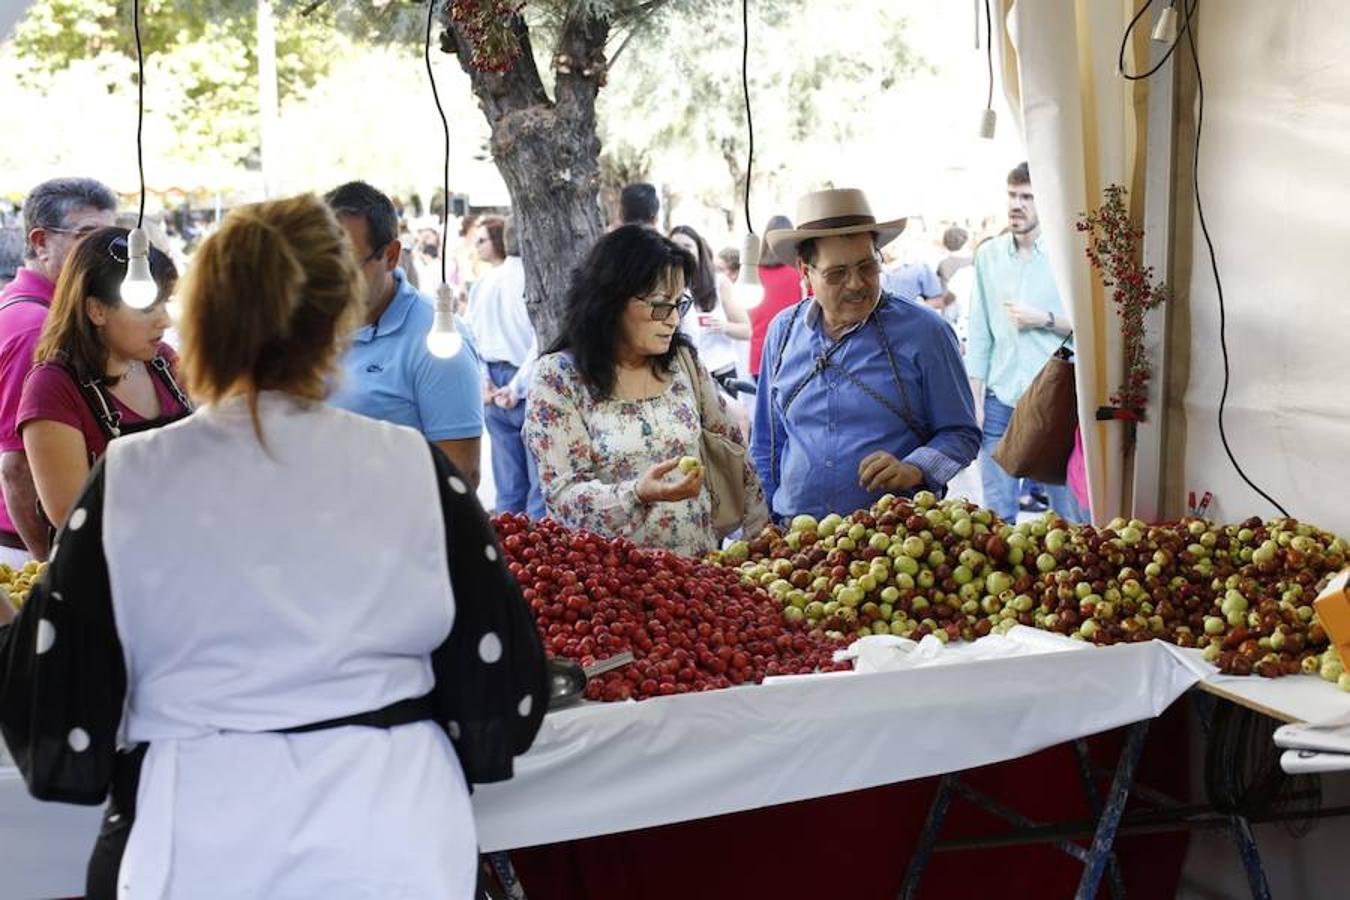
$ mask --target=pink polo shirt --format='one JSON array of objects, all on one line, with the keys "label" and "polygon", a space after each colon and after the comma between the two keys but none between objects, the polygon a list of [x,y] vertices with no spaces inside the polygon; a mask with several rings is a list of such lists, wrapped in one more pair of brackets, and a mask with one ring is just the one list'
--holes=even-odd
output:
[{"label": "pink polo shirt", "polygon": [[[12,282],[0,294],[0,452],[23,451],[23,443],[16,429],[16,421],[25,379],[33,365],[33,356],[46,320],[55,285],[41,274],[27,268],[21,268]],[[0,529],[15,534],[15,529],[4,503],[0,502]],[[32,298],[40,302],[12,302],[21,297]]]}]

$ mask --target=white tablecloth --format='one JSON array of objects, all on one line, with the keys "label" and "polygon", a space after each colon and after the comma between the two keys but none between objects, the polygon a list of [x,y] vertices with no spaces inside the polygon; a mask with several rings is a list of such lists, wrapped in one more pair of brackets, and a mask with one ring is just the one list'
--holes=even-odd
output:
[{"label": "white tablecloth", "polygon": [[532,750],[518,761],[512,781],[478,787],[474,799],[481,846],[487,851],[515,848],[655,826],[813,798],[966,769],[1018,757],[1067,741],[1159,715],[1210,669],[1160,641],[1068,653],[1057,653],[880,674],[821,676],[775,684],[621,704],[592,704],[548,715]]}]

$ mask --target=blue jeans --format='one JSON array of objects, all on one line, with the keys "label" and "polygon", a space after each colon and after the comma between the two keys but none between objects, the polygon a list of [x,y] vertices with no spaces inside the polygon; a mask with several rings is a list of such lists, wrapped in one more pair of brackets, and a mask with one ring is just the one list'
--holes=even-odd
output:
[{"label": "blue jeans", "polygon": [[[500,513],[526,513],[532,518],[544,518],[545,512],[536,466],[524,443],[522,432],[527,406],[522,402],[509,410],[493,404],[485,406],[485,422],[491,441],[491,465],[497,493],[495,510]],[[518,368],[506,362],[488,362],[488,372],[493,385],[499,387],[508,384]]]},{"label": "blue jeans", "polygon": [[[1007,429],[1014,409],[999,401],[993,391],[985,391],[983,438],[980,454],[980,466],[984,505],[1010,524],[1016,522],[1019,509],[1019,486],[1022,479],[1008,475],[991,456]],[[1069,522],[1086,522],[1088,518],[1068,485],[1051,485],[1045,484],[1044,488],[1052,510]]]}]

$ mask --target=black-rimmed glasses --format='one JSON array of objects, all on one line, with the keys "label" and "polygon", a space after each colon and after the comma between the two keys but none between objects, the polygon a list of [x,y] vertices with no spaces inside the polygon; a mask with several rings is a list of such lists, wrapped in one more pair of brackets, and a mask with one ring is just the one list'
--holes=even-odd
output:
[{"label": "black-rimmed glasses", "polygon": [[693,304],[693,298],[689,291],[685,291],[672,300],[669,296],[659,294],[635,298],[651,308],[651,321],[662,322],[668,319],[672,311],[677,312],[677,318],[682,318]]}]

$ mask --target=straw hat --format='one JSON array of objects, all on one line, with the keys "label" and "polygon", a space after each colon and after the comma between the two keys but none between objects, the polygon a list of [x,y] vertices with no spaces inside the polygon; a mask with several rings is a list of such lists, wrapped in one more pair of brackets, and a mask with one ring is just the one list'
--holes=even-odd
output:
[{"label": "straw hat", "polygon": [[833,189],[809,193],[798,201],[796,220],[799,224],[797,228],[767,231],[765,238],[776,257],[783,260],[795,260],[799,243],[811,239],[867,233],[875,233],[878,247],[888,244],[903,232],[906,225],[905,217],[878,223],[864,192],[856,189]]}]

